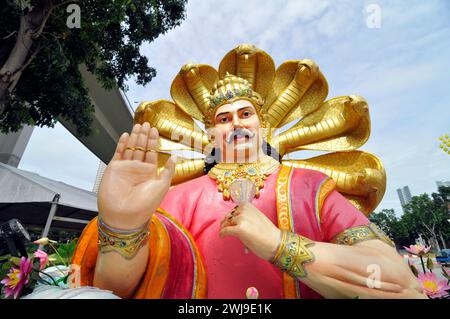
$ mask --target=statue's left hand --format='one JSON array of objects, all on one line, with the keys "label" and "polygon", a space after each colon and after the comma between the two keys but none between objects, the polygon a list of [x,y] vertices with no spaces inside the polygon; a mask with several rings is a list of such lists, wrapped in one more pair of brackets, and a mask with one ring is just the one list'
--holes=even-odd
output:
[{"label": "statue's left hand", "polygon": [[231,212],[225,216],[221,223],[221,228],[218,236],[222,237],[233,236],[239,238],[244,245],[256,255],[262,259],[269,260],[274,256],[281,238],[281,232],[279,228],[277,228],[267,216],[250,203],[243,203],[238,206]]}]

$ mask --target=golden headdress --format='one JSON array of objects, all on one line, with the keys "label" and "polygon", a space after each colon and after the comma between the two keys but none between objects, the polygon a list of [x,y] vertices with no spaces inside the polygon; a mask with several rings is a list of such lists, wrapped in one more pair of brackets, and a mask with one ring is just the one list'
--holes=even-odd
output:
[{"label": "golden headdress", "polygon": [[[306,59],[285,62],[276,69],[272,58],[265,52],[250,44],[243,44],[227,53],[220,63],[218,71],[209,65],[199,64],[188,64],[182,67],[172,83],[171,94],[174,102],[163,100],[141,103],[135,113],[135,124],[147,121],[160,132],[160,151],[165,152],[190,150],[204,154],[212,147],[206,132],[196,124],[196,120],[202,122],[207,128],[212,126],[212,111],[226,101],[242,98],[252,101],[260,115],[262,126],[268,129],[267,142],[279,151],[283,165],[305,168],[321,171],[331,177],[336,183],[337,190],[362,212],[368,214],[374,210],[384,195],[386,184],[385,170],[380,160],[372,154],[356,150],[368,140],[370,133],[370,120],[367,102],[361,96],[343,96],[325,100],[328,93],[327,81],[314,62]],[[205,163],[203,158],[185,158],[177,165],[172,184],[177,184],[202,175]],[[301,150],[327,151],[331,153],[306,159],[286,159],[287,154]],[[277,135],[277,130],[296,120],[294,125]],[[160,156],[161,165],[166,161],[169,155]]]}]

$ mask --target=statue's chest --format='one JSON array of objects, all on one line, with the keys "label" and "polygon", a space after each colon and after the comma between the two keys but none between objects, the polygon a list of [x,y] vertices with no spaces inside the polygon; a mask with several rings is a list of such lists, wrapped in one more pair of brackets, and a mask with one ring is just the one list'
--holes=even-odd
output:
[{"label": "statue's chest", "polygon": [[[193,235],[200,234],[206,231],[216,233],[220,230],[220,223],[225,217],[236,205],[231,199],[225,201],[222,193],[215,187],[210,189],[203,191],[197,202],[192,218],[190,230]],[[276,225],[277,223],[276,200],[276,177],[274,173],[274,176],[270,176],[265,182],[264,186],[261,190],[258,198],[254,198],[251,203],[259,210],[263,213]]]}]

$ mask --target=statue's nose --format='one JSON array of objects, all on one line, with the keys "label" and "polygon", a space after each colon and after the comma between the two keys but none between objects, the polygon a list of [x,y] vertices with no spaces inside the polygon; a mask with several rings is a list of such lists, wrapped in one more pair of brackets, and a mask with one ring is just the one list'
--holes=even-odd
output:
[{"label": "statue's nose", "polygon": [[241,123],[238,115],[236,114],[234,114],[233,117],[233,126],[234,128],[238,128],[242,127],[242,123]]}]

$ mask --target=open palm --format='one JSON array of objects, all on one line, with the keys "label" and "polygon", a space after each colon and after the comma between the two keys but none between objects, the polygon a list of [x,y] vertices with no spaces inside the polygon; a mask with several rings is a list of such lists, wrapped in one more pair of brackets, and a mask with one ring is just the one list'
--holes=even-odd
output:
[{"label": "open palm", "polygon": [[139,227],[147,221],[159,205],[168,191],[175,168],[176,157],[172,156],[167,162],[163,170],[158,173],[158,141],[159,135],[156,128],[151,128],[147,122],[142,125],[136,124],[133,128],[131,134],[125,133],[119,139],[116,151],[105,171],[98,191],[98,202],[99,214],[106,223],[113,227],[123,229],[131,229]]}]

